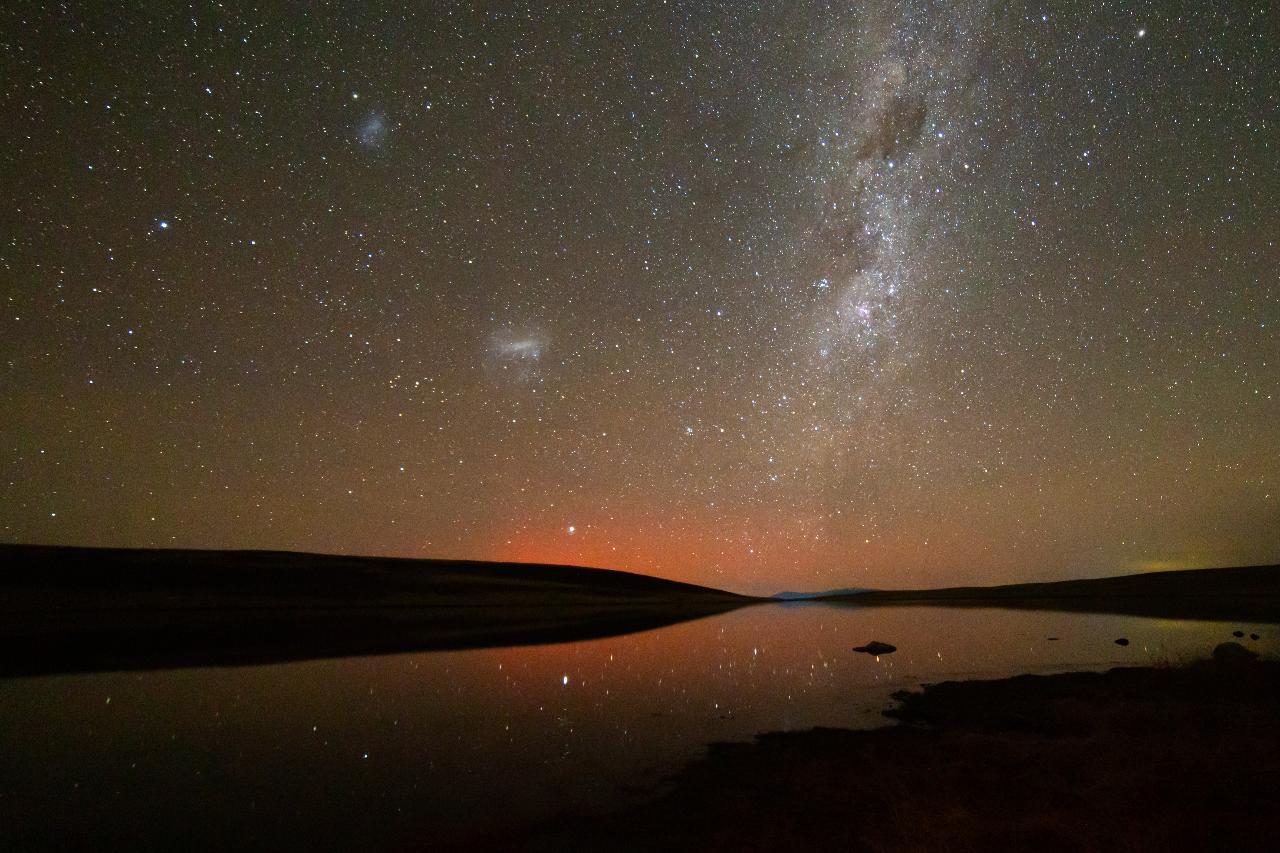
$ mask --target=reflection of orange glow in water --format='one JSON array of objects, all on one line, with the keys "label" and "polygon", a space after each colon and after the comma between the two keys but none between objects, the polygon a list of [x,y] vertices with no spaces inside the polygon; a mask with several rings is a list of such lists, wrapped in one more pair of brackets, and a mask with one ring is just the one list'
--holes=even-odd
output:
[{"label": "reflection of orange glow in water", "polygon": [[[923,608],[866,608],[768,604],[654,630],[575,643],[321,660],[264,667],[213,668],[20,680],[21,701],[0,703],[0,734],[42,729],[60,749],[18,750],[16,773],[33,779],[53,767],[66,779],[87,764],[102,768],[102,787],[137,791],[131,801],[146,802],[152,787],[129,789],[141,775],[164,787],[192,777],[191,762],[230,746],[227,762],[254,790],[280,787],[301,771],[334,797],[315,801],[299,831],[346,807],[354,795],[378,806],[357,834],[378,848],[419,849],[444,832],[548,821],[561,814],[612,809],[624,792],[654,786],[714,742],[749,741],[762,732],[829,727],[882,726],[893,692],[927,682],[1201,658],[1233,630],[1234,623],[1166,623],[1137,617],[1024,611]],[[155,757],[155,770],[139,775],[117,760],[120,744]],[[237,736],[231,740],[209,732],[209,708],[227,708]],[[851,651],[872,638],[895,642],[899,651],[876,658]],[[1278,641],[1265,635],[1256,648],[1274,654]],[[190,802],[205,803],[198,780]],[[218,814],[196,811],[199,820],[217,821]],[[1126,648],[1112,643],[1120,635],[1132,640]],[[194,747],[174,750],[171,737]],[[118,698],[104,707],[104,691]]]}]

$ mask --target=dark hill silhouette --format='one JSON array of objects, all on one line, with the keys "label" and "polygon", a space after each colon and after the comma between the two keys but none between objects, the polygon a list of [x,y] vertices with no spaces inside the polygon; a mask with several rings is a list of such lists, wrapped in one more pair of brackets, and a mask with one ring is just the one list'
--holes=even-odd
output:
[{"label": "dark hill silhouette", "polygon": [[358,557],[285,552],[113,549],[0,545],[0,675],[30,675],[56,672],[261,663],[334,656],[569,641],[641,630],[732,609],[754,601],[731,593],[639,574],[571,566]]},{"label": "dark hill silhouette", "polygon": [[907,606],[992,607],[1096,612],[1176,618],[1280,621],[1280,565],[1156,572],[1090,579],[983,587],[960,587],[918,590],[877,590],[823,597],[822,601],[867,606]]},{"label": "dark hill silhouette", "polygon": [[[767,601],[645,575],[573,566],[359,557],[263,551],[142,550],[0,544],[0,677],[64,672],[264,663],[338,656],[575,641],[648,629]],[[1152,616],[1280,622],[1280,566],[1263,566],[1156,573],[1074,581],[928,590],[860,591],[802,599],[851,606],[900,606],[997,607],[1104,612]]]}]

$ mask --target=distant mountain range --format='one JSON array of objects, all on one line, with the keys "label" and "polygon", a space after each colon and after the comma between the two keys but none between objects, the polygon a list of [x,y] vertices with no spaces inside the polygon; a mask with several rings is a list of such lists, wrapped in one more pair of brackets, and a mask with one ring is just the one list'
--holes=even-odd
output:
[{"label": "distant mountain range", "polygon": [[784,601],[815,599],[838,596],[853,595],[876,591],[868,588],[839,588],[825,591],[809,592],[785,591],[774,594],[771,598]]},{"label": "distant mountain range", "polygon": [[1111,613],[1190,619],[1208,619],[1280,622],[1280,565],[1167,571],[1075,580],[982,587],[962,587],[910,590],[874,590],[821,594],[822,601],[860,606],[909,606],[994,607]]}]

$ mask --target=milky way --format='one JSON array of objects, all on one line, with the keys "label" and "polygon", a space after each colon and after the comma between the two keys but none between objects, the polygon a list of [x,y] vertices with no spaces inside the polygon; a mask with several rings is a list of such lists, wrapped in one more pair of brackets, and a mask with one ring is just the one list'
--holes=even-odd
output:
[{"label": "milky way", "polygon": [[317,3],[263,14],[204,4],[178,10],[12,4],[1,14],[5,58],[0,348],[6,416],[0,426],[0,539],[75,544],[280,548],[358,553],[570,562],[626,568],[743,590],[1010,581],[1186,566],[1280,561],[1280,249],[1275,16],[1264,4],[799,3],[769,7],[663,2],[598,6],[425,4],[401,13]]}]

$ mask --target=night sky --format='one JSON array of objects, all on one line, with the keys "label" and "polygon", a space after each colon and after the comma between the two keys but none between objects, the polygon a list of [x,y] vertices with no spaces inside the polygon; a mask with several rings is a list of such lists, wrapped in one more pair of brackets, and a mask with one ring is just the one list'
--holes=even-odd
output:
[{"label": "night sky", "polygon": [[382,14],[361,3],[200,4],[6,3],[0,15],[0,300],[0,540],[59,544],[244,548],[561,562],[629,569],[744,591],[999,582],[1280,560],[1280,27],[1273,4],[1257,3],[640,3],[577,7],[432,3]]}]

